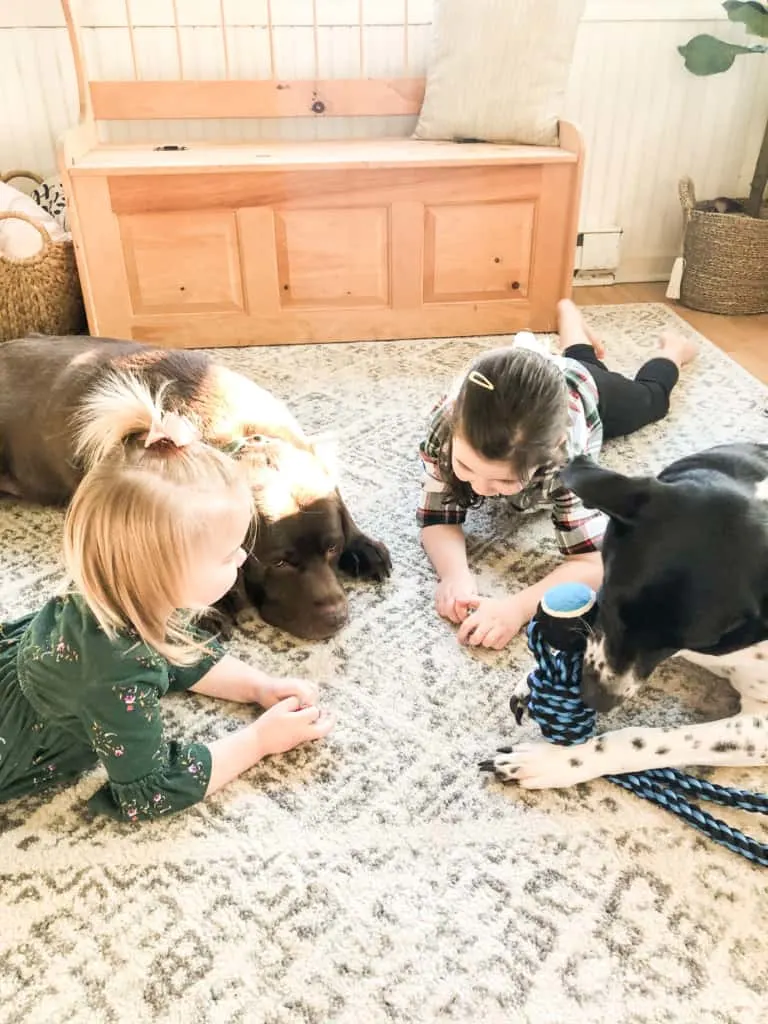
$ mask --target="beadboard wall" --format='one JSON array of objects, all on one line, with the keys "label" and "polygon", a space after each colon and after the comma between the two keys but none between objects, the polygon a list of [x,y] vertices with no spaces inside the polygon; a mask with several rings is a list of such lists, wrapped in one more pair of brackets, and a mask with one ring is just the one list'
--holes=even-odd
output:
[{"label": "beadboard wall", "polygon": [[[742,57],[727,74],[699,80],[685,71],[675,48],[699,32],[710,32],[743,43],[744,31],[726,20],[718,0],[589,0],[579,31],[564,115],[581,126],[586,140],[587,158],[580,226],[586,232],[618,227],[623,231],[618,281],[656,280],[666,277],[680,245],[681,219],[676,184],[682,174],[692,175],[699,196],[745,195],[768,111],[768,57]],[[417,75],[426,72],[434,0],[128,0],[137,45],[132,51],[126,29],[126,0],[90,0],[84,4],[88,64],[94,77],[224,77],[270,77],[295,78]],[[77,101],[73,66],[59,0],[0,0],[0,169],[25,166],[46,174],[55,170],[55,141],[62,131],[76,122]],[[169,140],[204,138],[329,137],[344,134],[408,134],[414,122],[398,118],[349,123],[298,118],[281,126],[271,122],[205,122],[110,126],[111,138]],[[172,28],[174,8],[180,29]]]}]

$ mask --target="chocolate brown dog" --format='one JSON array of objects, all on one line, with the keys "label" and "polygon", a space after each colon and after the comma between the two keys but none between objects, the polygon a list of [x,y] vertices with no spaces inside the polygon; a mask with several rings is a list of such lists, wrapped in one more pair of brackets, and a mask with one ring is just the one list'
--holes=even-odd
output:
[{"label": "chocolate brown dog", "polygon": [[381,580],[389,575],[392,563],[386,546],[359,531],[340,496],[331,472],[284,404],[247,378],[224,367],[200,352],[151,348],[133,342],[87,337],[28,337],[0,345],[0,492],[44,504],[61,504],[67,502],[83,472],[73,453],[73,421],[90,389],[107,375],[123,371],[147,380],[153,392],[166,383],[166,407],[190,416],[208,442],[231,452],[247,464],[257,510],[250,553],[233,591],[222,601],[220,610],[230,621],[241,609],[253,605],[267,622],[307,639],[321,639],[333,635],[348,619],[347,599],[337,577],[337,569],[355,576]]}]

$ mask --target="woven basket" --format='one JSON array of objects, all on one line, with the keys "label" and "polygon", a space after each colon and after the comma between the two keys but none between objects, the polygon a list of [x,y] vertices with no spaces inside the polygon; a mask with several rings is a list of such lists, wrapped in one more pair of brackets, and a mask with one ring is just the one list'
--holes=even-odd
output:
[{"label": "woven basket", "polygon": [[704,209],[706,204],[696,202],[693,184],[689,178],[683,178],[678,185],[684,220],[684,268],[680,288],[680,300],[686,307],[708,312],[738,315],[768,312],[768,206],[763,207],[760,220],[738,213],[722,214]]},{"label": "woven basket", "polygon": [[[25,214],[18,212],[0,212],[0,220],[14,218],[30,223],[41,235],[42,247],[35,255],[24,258],[14,258],[0,253],[0,341],[35,333],[54,335],[81,333],[85,328],[85,315],[72,241],[53,241],[41,225]],[[2,176],[2,180],[7,181],[14,177],[28,177],[40,183],[40,177],[27,171],[12,171]]]}]

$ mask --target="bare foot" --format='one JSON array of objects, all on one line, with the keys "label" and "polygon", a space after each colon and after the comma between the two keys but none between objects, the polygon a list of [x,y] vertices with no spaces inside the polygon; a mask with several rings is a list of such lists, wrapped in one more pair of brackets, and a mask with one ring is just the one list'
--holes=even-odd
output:
[{"label": "bare foot", "polygon": [[660,335],[659,346],[661,355],[669,359],[681,368],[695,359],[699,351],[699,346],[696,341],[683,335],[670,331],[665,331]]},{"label": "bare foot", "polygon": [[559,346],[561,350],[577,344],[588,344],[593,348],[598,359],[603,359],[605,355],[605,347],[586,324],[579,309],[571,300],[563,299],[557,303]]},{"label": "bare foot", "polygon": [[605,359],[606,352],[605,345],[595,334],[588,324],[584,320],[584,329],[590,344],[591,344],[595,351],[597,357],[601,360]]}]

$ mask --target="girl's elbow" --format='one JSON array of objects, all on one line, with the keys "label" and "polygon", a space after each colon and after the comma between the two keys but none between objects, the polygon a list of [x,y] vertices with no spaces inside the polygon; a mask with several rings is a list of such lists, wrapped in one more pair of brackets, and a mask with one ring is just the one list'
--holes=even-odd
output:
[{"label": "girl's elbow", "polygon": [[602,558],[600,552],[589,552],[578,558],[576,562],[585,577],[584,582],[588,583],[596,588],[601,584],[603,575],[603,567]]}]

